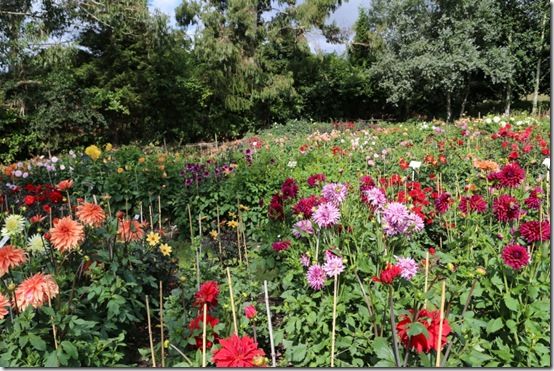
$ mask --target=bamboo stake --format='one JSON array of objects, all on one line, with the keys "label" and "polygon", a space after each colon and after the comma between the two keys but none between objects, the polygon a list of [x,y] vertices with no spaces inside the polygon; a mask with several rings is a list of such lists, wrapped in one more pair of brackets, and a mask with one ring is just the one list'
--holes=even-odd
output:
[{"label": "bamboo stake", "polygon": [[165,360],[164,339],[164,327],[163,306],[163,283],[160,279],[159,283],[160,293],[160,324],[161,346],[161,367],[164,368],[165,366]]},{"label": "bamboo stake", "polygon": [[220,216],[219,207],[217,204],[216,208],[217,224],[218,241],[218,245],[220,257],[221,260],[222,258],[222,248],[221,239],[220,232],[221,234],[220,227]]},{"label": "bamboo stake", "polygon": [[147,318],[148,328],[150,347],[152,359],[153,367],[156,367],[156,363],[154,349],[152,332],[151,323],[150,313],[148,295],[146,295],[146,300]]},{"label": "bamboo stake", "polygon": [[159,214],[158,218],[159,218],[158,222],[159,228],[160,233],[161,233],[162,227],[162,220],[161,203],[161,197],[162,196],[158,195],[158,208]]},{"label": "bamboo stake", "polygon": [[207,303],[204,303],[203,308],[203,329],[202,350],[202,367],[204,367],[205,368],[207,364],[206,359],[206,331],[207,311]]},{"label": "bamboo stake", "polygon": [[150,225],[150,229],[153,230],[153,210],[152,205],[150,202],[149,208],[149,212],[150,216],[149,214]]},{"label": "bamboo stake", "polygon": [[95,204],[98,204],[97,200],[96,195],[93,195],[93,200]]},{"label": "bamboo stake", "polygon": [[272,362],[272,367],[276,367],[276,358],[274,342],[273,337],[273,331],[272,327],[271,314],[269,304],[269,298],[267,286],[267,282],[265,279],[264,281],[265,303],[266,307],[268,322],[268,326],[270,341],[271,352]]},{"label": "bamboo stake", "polygon": [[227,272],[227,277],[228,281],[230,298],[231,302],[232,312],[233,318],[234,332],[237,336],[238,334],[238,330],[236,314],[235,305],[234,301],[232,283],[231,278],[230,271],[229,267],[226,268]]},{"label": "bamboo stake", "polygon": [[142,225],[144,221],[143,216],[143,204],[141,200],[139,205],[140,211],[140,221]]},{"label": "bamboo stake", "polygon": [[[426,251],[425,259],[425,272],[424,291],[424,295],[426,296],[428,289],[428,284],[429,264],[429,251]],[[426,309],[427,309],[427,299],[425,296],[424,304],[423,308]]]},{"label": "bamboo stake", "polygon": [[334,367],[335,351],[335,340],[336,320],[336,316],[337,298],[338,276],[339,275],[335,275],[334,278],[334,284],[333,305],[332,330],[331,337],[331,356],[330,367],[332,368]]},{"label": "bamboo stake", "polygon": [[447,280],[443,280],[442,283],[441,301],[440,314],[439,330],[437,344],[437,355],[435,367],[440,367],[441,350],[442,340],[442,330],[444,318],[445,293],[446,281]]}]

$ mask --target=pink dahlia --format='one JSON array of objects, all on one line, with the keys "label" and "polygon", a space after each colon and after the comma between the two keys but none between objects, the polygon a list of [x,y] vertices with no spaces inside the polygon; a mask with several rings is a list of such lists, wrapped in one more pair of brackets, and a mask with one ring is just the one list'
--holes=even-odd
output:
[{"label": "pink dahlia", "polygon": [[300,220],[294,224],[292,231],[292,233],[296,238],[300,238],[303,234],[308,235],[312,235],[314,231],[313,228],[312,222],[309,220]]},{"label": "pink dahlia", "polygon": [[502,252],[502,258],[505,264],[515,270],[521,269],[529,264],[530,258],[529,254],[526,248],[517,244],[509,245],[504,248]]},{"label": "pink dahlia", "polygon": [[309,256],[307,254],[303,254],[300,259],[301,264],[305,267],[309,267],[311,262]]},{"label": "pink dahlia", "polygon": [[550,239],[550,222],[547,220],[541,222],[539,221],[531,221],[520,224],[519,231],[520,235],[529,243],[540,241],[546,241]]},{"label": "pink dahlia", "polygon": [[397,261],[396,266],[401,269],[400,276],[403,278],[407,280],[411,280],[416,274],[418,270],[418,266],[414,259],[409,257],[405,258],[403,257],[399,257],[395,256],[395,257]]},{"label": "pink dahlia", "polygon": [[346,198],[347,194],[347,186],[342,183],[329,183],[324,186],[322,190],[322,194],[325,199],[329,202],[333,204],[338,207]]},{"label": "pink dahlia", "polygon": [[326,262],[323,267],[324,271],[326,272],[327,276],[332,277],[338,276],[344,269],[345,268],[343,263],[342,258],[341,258],[337,256],[333,255],[331,256],[327,256],[326,261]]},{"label": "pink dahlia", "polygon": [[505,194],[500,196],[493,201],[493,211],[498,220],[504,222],[510,221],[518,218],[520,214],[520,208],[517,200],[513,197]]},{"label": "pink dahlia", "polygon": [[379,210],[383,208],[387,201],[386,197],[383,191],[380,188],[374,187],[368,190],[363,191],[364,202],[375,209],[375,210]]},{"label": "pink dahlia", "polygon": [[313,264],[308,270],[306,277],[309,285],[312,289],[316,290],[320,290],[324,286],[326,278],[326,274],[323,268],[318,264]]},{"label": "pink dahlia", "polygon": [[324,203],[319,205],[317,209],[314,213],[312,217],[314,221],[320,228],[324,228],[329,227],[335,224],[339,221],[341,215],[339,210],[333,204],[329,203]]}]

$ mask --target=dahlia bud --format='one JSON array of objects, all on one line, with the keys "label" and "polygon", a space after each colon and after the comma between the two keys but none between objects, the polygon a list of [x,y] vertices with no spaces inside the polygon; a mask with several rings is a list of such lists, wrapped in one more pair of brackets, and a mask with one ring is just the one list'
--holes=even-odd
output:
[{"label": "dahlia bud", "polygon": [[476,273],[482,276],[485,276],[487,272],[486,271],[483,267],[479,267],[476,269]]},{"label": "dahlia bud", "polygon": [[169,348],[169,344],[170,344],[169,340],[165,340],[163,344],[164,348]]},{"label": "dahlia bud", "polygon": [[186,281],[187,280],[185,276],[180,276],[179,279],[180,282],[184,284]]},{"label": "dahlia bud", "polygon": [[12,282],[8,285],[8,290],[10,291],[14,291],[16,288],[16,284]]},{"label": "dahlia bud", "polygon": [[90,258],[88,255],[85,255],[83,258],[84,261],[87,262],[91,259]]},{"label": "dahlia bud", "polygon": [[257,367],[264,367],[267,365],[268,361],[267,357],[259,356],[260,355],[256,356],[252,359],[252,364]]},{"label": "dahlia bud", "polygon": [[448,270],[451,270],[449,271],[453,272],[455,271],[455,267],[454,266],[452,263],[448,263],[447,266]]}]

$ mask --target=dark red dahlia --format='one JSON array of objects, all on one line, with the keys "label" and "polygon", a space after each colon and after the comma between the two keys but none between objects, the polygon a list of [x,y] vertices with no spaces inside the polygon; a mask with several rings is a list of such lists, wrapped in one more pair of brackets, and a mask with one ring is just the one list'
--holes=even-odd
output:
[{"label": "dark red dahlia", "polygon": [[195,295],[195,300],[193,305],[201,309],[205,303],[207,304],[209,309],[217,305],[217,301],[219,293],[219,289],[218,285],[216,281],[205,281],[200,287],[198,291]]},{"label": "dark red dahlia", "polygon": [[[436,352],[439,338],[440,324],[440,311],[428,311],[423,309],[418,312],[414,321],[415,310],[409,310],[410,314],[401,316],[399,321],[396,327],[398,334],[400,340],[406,348],[412,349],[419,353],[423,352],[428,354],[433,348]],[[428,337],[423,333],[413,336],[407,335],[412,323],[417,322],[423,325],[427,329]],[[447,342],[447,337],[451,331],[447,318],[443,318],[441,337],[441,349]]]},{"label": "dark red dahlia", "polygon": [[550,222],[547,220],[541,222],[539,221],[531,221],[520,224],[519,231],[520,235],[529,243],[540,241],[546,241],[550,239]]},{"label": "dark red dahlia", "polygon": [[287,178],[282,185],[281,189],[282,197],[283,200],[292,199],[296,198],[299,188],[296,182],[293,178]]},{"label": "dark red dahlia", "polygon": [[461,198],[459,206],[459,210],[466,214],[473,212],[482,213],[486,211],[488,206],[486,201],[484,200],[482,196],[478,195],[472,195],[471,197],[467,196]]},{"label": "dark red dahlia", "polygon": [[435,200],[435,206],[438,213],[443,214],[447,211],[452,201],[451,196],[448,192],[447,192],[440,194]]},{"label": "dark red dahlia", "polygon": [[504,222],[510,221],[518,218],[520,214],[520,209],[519,205],[517,201],[514,197],[507,195],[501,195],[493,201],[493,211],[498,220]]},{"label": "dark red dahlia", "polygon": [[287,249],[290,247],[291,243],[289,240],[285,240],[283,241],[277,241],[272,244],[272,246],[273,250],[278,251],[282,251]]},{"label": "dark red dahlia", "polygon": [[528,265],[530,260],[529,254],[526,248],[522,246],[517,244],[513,244],[505,247],[502,252],[502,258],[505,264],[515,270],[519,270]]},{"label": "dark red dahlia", "polygon": [[315,195],[310,196],[302,199],[298,201],[296,205],[293,206],[293,212],[298,215],[302,215],[304,219],[309,219],[312,215],[315,209],[321,202],[321,198]]},{"label": "dark red dahlia", "polygon": [[276,195],[273,195],[268,208],[268,215],[270,219],[275,220],[283,220],[284,218],[284,212],[283,201],[282,197],[278,194],[274,194]]},{"label": "dark red dahlia", "polygon": [[514,188],[520,185],[525,178],[525,170],[521,168],[517,162],[513,162],[506,165],[500,170],[498,180],[501,186],[504,187]]},{"label": "dark red dahlia", "polygon": [[541,187],[536,187],[536,188],[532,190],[529,197],[524,200],[524,202],[527,207],[527,208],[532,209],[538,210],[539,209],[542,202],[542,195],[543,191]]},{"label": "dark red dahlia", "polygon": [[321,184],[326,180],[326,176],[322,173],[318,173],[318,174],[311,175],[307,180],[308,185],[313,188]]}]

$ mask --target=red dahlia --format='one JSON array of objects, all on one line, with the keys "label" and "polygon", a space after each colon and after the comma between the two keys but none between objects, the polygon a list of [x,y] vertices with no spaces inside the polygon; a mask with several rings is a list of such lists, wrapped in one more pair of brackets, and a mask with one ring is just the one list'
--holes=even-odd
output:
[{"label": "red dahlia", "polygon": [[280,251],[285,250],[289,248],[291,244],[291,242],[287,240],[283,241],[277,241],[272,244],[272,246],[273,250],[278,251]]},{"label": "red dahlia", "polygon": [[253,367],[257,366],[257,359],[265,356],[264,350],[258,348],[258,344],[254,342],[254,340],[247,336],[240,337],[236,335],[233,335],[227,338],[218,340],[221,346],[222,347],[213,352],[212,360],[216,365],[216,367]]},{"label": "red dahlia", "polygon": [[[191,320],[188,326],[190,331],[193,332],[196,330],[199,330],[203,328],[203,313],[200,313],[198,316]],[[212,331],[213,329],[219,322],[218,318],[212,317],[208,312],[206,316],[206,320],[207,334],[209,329],[213,332],[214,340],[219,339],[218,334]],[[197,349],[202,349],[202,336],[200,333],[200,336],[196,336],[195,339]],[[206,348],[209,349],[212,347],[213,343],[210,341],[206,341]]]},{"label": "red dahlia", "polygon": [[386,284],[391,284],[397,276],[398,277],[401,273],[401,268],[395,265],[388,263],[386,268],[382,271],[378,277],[376,276],[372,277],[372,281],[381,283]]},{"label": "red dahlia", "polygon": [[321,198],[315,195],[310,196],[299,200],[295,206],[293,206],[293,212],[298,215],[302,215],[304,219],[309,219],[312,215],[316,207],[322,202]]},{"label": "red dahlia", "polygon": [[218,285],[216,281],[205,281],[200,287],[198,291],[195,295],[194,305],[202,310],[204,304],[206,303],[208,307],[208,310],[216,305],[217,305],[217,301],[219,293],[219,289]]},{"label": "red dahlia", "polygon": [[513,244],[505,247],[502,252],[502,258],[505,264],[515,270],[519,270],[528,265],[530,260],[529,254],[526,248],[522,246],[517,244]]},{"label": "red dahlia", "polygon": [[[418,312],[415,321],[413,318],[415,312],[412,308],[410,311],[410,315],[404,315],[399,318],[401,318],[396,327],[400,340],[406,348],[412,349],[419,353],[423,352],[428,353],[433,349],[437,352],[437,347],[440,325],[440,311],[428,311],[423,309]],[[423,333],[409,337],[408,332],[413,322],[421,323],[426,329],[428,333],[428,337]],[[445,317],[443,320],[441,338],[441,350],[447,341],[447,337],[451,331],[448,321]]]},{"label": "red dahlia", "polygon": [[472,195],[471,197],[465,196],[461,198],[459,206],[459,210],[466,214],[473,212],[482,213],[487,210],[488,205],[486,201],[484,200],[482,196],[478,195]]},{"label": "red dahlia", "polygon": [[273,195],[268,208],[268,215],[270,219],[275,220],[284,220],[284,212],[283,201],[282,197],[278,194],[274,194],[276,195]]},{"label": "red dahlia", "polygon": [[529,243],[540,241],[546,241],[550,239],[550,222],[547,220],[541,222],[539,221],[531,221],[520,224],[519,231],[520,235]]},{"label": "red dahlia", "polygon": [[517,201],[514,197],[507,195],[501,195],[493,201],[493,211],[498,220],[504,222],[510,221],[518,218],[520,214],[520,209],[519,205]]},{"label": "red dahlia", "polygon": [[314,187],[320,184],[321,184],[326,180],[326,176],[322,173],[318,173],[318,174],[311,175],[307,180],[308,185],[313,188]]},{"label": "red dahlia", "polygon": [[524,200],[524,202],[527,207],[527,208],[532,209],[538,210],[539,209],[542,202],[542,197],[541,195],[543,192],[542,188],[538,187],[537,187],[530,192],[530,196]]},{"label": "red dahlia", "polygon": [[498,179],[501,186],[504,187],[514,188],[518,186],[524,180],[525,176],[525,170],[521,168],[517,162],[513,162],[506,165],[500,170]]},{"label": "red dahlia", "polygon": [[435,205],[436,209],[440,214],[444,214],[448,209],[452,200],[451,195],[447,192],[440,194],[435,200]]},{"label": "red dahlia", "polygon": [[297,184],[293,178],[287,178],[282,185],[281,190],[283,200],[292,199],[296,198],[299,188]]}]

